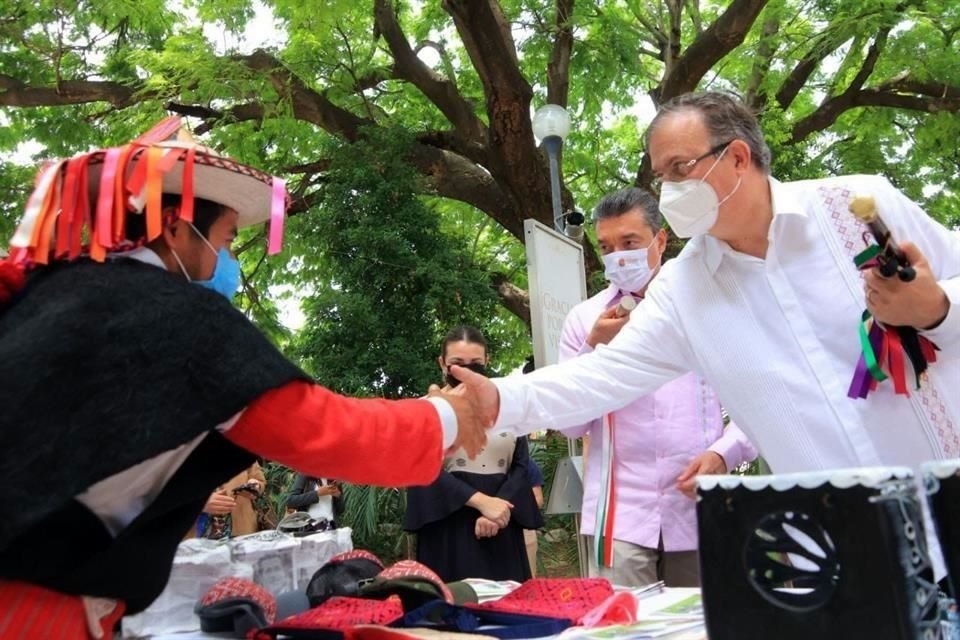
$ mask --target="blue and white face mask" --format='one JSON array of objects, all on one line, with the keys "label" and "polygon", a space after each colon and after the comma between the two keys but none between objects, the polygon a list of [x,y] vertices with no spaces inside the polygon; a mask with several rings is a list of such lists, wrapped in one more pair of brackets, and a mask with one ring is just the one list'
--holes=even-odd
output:
[{"label": "blue and white face mask", "polygon": [[190,226],[207,246],[217,257],[214,272],[211,278],[206,280],[192,280],[176,252],[170,249],[188,281],[212,290],[222,295],[230,301],[239,289],[241,282],[241,272],[239,261],[231,255],[227,248],[223,248],[217,251],[208,240],[196,228],[193,224],[188,222]]}]

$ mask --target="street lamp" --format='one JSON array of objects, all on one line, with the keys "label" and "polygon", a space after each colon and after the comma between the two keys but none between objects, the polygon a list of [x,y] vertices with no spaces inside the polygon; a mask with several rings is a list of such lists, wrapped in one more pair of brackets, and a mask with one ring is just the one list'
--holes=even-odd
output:
[{"label": "street lamp", "polygon": [[570,118],[568,113],[563,107],[553,104],[547,104],[538,109],[534,114],[532,123],[534,134],[541,142],[548,154],[551,183],[552,203],[554,225],[556,230],[563,233],[563,216],[561,206],[559,165],[559,153],[565,138],[568,134],[570,129]]}]

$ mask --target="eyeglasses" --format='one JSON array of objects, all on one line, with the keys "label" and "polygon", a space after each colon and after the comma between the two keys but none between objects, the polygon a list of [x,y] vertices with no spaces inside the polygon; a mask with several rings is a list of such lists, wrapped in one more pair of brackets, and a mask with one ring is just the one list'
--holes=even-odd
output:
[{"label": "eyeglasses", "polygon": [[720,153],[728,147],[734,141],[731,140],[715,146],[699,156],[690,160],[677,160],[670,164],[668,171],[654,177],[650,185],[655,189],[659,190],[664,180],[670,181],[674,181],[687,178],[695,166],[701,161],[713,155]]}]

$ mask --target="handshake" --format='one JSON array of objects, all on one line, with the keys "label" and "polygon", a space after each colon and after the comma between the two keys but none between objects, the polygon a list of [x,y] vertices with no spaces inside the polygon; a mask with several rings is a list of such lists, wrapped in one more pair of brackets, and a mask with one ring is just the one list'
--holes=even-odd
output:
[{"label": "handshake", "polygon": [[436,385],[431,385],[427,396],[443,398],[451,407],[456,415],[458,431],[455,439],[447,454],[462,447],[472,460],[486,444],[488,429],[493,426],[499,413],[499,393],[497,388],[488,378],[464,367],[452,365],[449,372],[462,383],[456,387],[445,391]]}]

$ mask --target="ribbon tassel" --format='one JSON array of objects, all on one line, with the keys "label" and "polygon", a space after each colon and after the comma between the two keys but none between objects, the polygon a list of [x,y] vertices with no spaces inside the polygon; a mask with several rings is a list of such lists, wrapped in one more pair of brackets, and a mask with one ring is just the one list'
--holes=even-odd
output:
[{"label": "ribbon tassel", "polygon": [[[888,378],[892,378],[895,394],[910,397],[910,392],[906,380],[906,363],[908,359],[914,371],[916,388],[919,389],[928,366],[936,361],[937,346],[912,327],[883,326],[873,318],[869,310],[864,310],[859,328],[861,351],[847,394],[850,398],[863,399],[881,383]],[[853,258],[858,270],[866,270],[878,266],[877,257],[880,253],[880,246],[873,244]]]},{"label": "ribbon tassel", "polygon": [[602,493],[598,498],[594,537],[594,552],[598,567],[613,567],[615,504],[616,485],[615,480],[615,441],[614,418],[613,414],[607,414],[602,417],[601,430],[601,452]]}]

